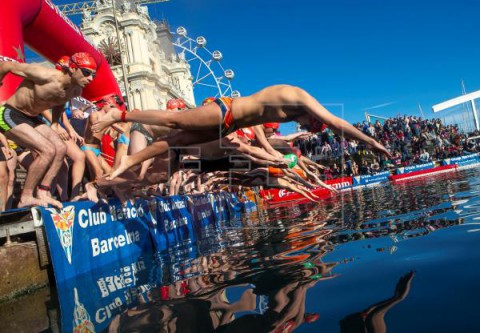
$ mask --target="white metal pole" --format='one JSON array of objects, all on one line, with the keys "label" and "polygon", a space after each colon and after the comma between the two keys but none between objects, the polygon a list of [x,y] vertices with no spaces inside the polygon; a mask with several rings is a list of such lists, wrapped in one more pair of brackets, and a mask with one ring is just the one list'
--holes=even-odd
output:
[{"label": "white metal pole", "polygon": [[477,110],[476,109],[474,100],[473,99],[469,102],[471,102],[473,114],[475,122],[475,127],[477,131],[480,130],[479,122],[477,114]]}]

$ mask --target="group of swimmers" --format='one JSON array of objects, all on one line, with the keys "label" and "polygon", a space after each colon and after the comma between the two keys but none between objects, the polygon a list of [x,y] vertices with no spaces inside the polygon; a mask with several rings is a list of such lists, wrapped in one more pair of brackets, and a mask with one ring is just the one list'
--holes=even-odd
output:
[{"label": "group of swimmers", "polygon": [[[16,91],[0,108],[0,140],[5,155],[0,160],[0,169],[4,170],[11,153],[6,142],[6,138],[29,150],[31,157],[23,190],[18,203],[18,207],[51,205],[60,209],[63,203],[53,198],[53,186],[68,154],[73,161],[86,159],[92,181],[85,184],[85,194],[77,197],[98,201],[98,193],[107,194],[112,190],[124,202],[134,194],[133,190],[149,189],[149,193],[160,193],[167,182],[170,186],[169,194],[176,194],[181,185],[191,193],[219,188],[220,184],[230,185],[280,187],[301,193],[310,199],[316,199],[309,189],[319,186],[329,187],[320,180],[319,171],[322,167],[303,156],[289,144],[292,139],[307,135],[303,132],[286,138],[273,135],[279,123],[295,121],[306,131],[312,133],[321,132],[327,125],[334,133],[363,142],[373,151],[390,156],[385,147],[344,120],[332,114],[303,89],[287,85],[270,86],[250,96],[235,98],[228,97],[210,98],[198,107],[187,110],[182,100],[170,100],[167,111],[151,110],[129,112],[119,96],[109,95],[95,102],[98,112],[91,113],[84,133],[76,133],[65,115],[65,104],[82,94],[82,89],[95,79],[97,64],[89,53],[80,52],[60,59],[54,69],[35,64],[0,62],[0,83],[8,73],[24,78]],[[85,168],[80,162],[72,167],[72,194],[77,195]],[[100,152],[115,146],[115,156],[108,167]],[[40,119],[40,115],[47,119],[50,125]],[[0,185],[2,195],[7,191]]]}]

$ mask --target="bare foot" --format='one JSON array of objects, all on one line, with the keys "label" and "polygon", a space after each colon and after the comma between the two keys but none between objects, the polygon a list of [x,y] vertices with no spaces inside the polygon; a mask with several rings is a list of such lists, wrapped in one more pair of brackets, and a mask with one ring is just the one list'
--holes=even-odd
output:
[{"label": "bare foot", "polygon": [[87,198],[95,203],[98,203],[99,199],[98,196],[97,189],[92,182],[90,182],[85,184],[85,190],[87,194]]},{"label": "bare foot", "polygon": [[32,196],[22,196],[22,197],[17,207],[19,208],[36,206],[47,207],[48,207],[48,203],[46,201],[39,199],[36,198]]},{"label": "bare foot", "polygon": [[122,155],[120,162],[118,166],[115,170],[112,171],[110,175],[106,177],[107,180],[111,180],[115,178],[120,175],[126,171],[132,166],[130,163],[130,158],[128,155],[124,155],[123,157]]},{"label": "bare foot", "polygon": [[87,193],[83,193],[83,194],[75,196],[75,197],[71,199],[71,202],[76,202],[81,200],[85,200],[88,199]]},{"label": "bare foot", "polygon": [[52,198],[50,193],[51,192],[47,191],[39,190],[41,191],[37,191],[37,195],[38,199],[47,203],[59,209],[63,208],[63,204],[59,201],[56,200]]},{"label": "bare foot", "polygon": [[116,108],[112,108],[106,113],[98,118],[98,120],[94,122],[92,126],[92,130],[95,134],[97,132],[101,132],[101,131],[115,123],[120,121],[122,112]]}]

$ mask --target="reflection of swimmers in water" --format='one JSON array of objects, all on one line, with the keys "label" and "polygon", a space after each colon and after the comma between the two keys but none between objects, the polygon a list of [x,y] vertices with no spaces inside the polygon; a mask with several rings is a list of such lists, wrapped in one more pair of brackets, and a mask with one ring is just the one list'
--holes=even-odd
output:
[{"label": "reflection of swimmers in water", "polygon": [[[214,332],[218,333],[237,332],[290,332],[304,322],[310,323],[318,319],[318,314],[305,313],[306,291],[321,279],[331,278],[329,271],[332,267],[324,267],[320,264],[307,263],[300,266],[267,271],[257,276],[250,277],[250,281],[256,285],[255,289],[248,288],[237,301],[231,303],[226,299],[225,288],[221,288],[206,296],[192,298],[174,299],[165,297],[169,300],[162,299],[139,305],[116,316],[109,325],[108,332]],[[267,311],[262,314],[257,313],[244,315],[238,318],[234,317],[235,313],[256,310],[256,295],[265,295],[269,298]],[[247,281],[242,279],[239,283]]]},{"label": "reflection of swimmers in water", "polygon": [[129,309],[120,315],[115,317],[109,325],[108,332],[172,332],[185,333],[202,332],[209,333],[214,332],[215,328],[224,323],[227,323],[233,319],[233,313],[241,311],[251,311],[255,309],[255,302],[256,298],[251,289],[247,289],[243,294],[239,301],[229,304],[225,297],[225,288],[217,293],[206,299],[184,299],[172,303],[161,301],[155,301],[140,305],[133,309]]},{"label": "reflection of swimmers in water", "polygon": [[324,263],[314,264],[310,262],[294,267],[287,267],[275,270],[269,270],[256,276],[250,278],[251,282],[256,286],[254,292],[258,295],[264,295],[268,296],[268,309],[262,314],[248,314],[243,316],[217,328],[216,333],[257,332],[290,332],[305,322],[311,323],[319,318],[318,314],[306,313],[305,305],[307,290],[312,287],[321,279],[331,279],[330,270],[334,267],[331,265],[326,266]]},{"label": "reflection of swimmers in water", "polygon": [[412,271],[401,277],[397,283],[395,290],[394,296],[385,300],[379,302],[371,306],[360,312],[349,315],[340,321],[340,329],[341,333],[383,333],[387,331],[384,317],[387,311],[395,305],[404,300],[410,291],[411,282],[415,274],[416,273]]}]

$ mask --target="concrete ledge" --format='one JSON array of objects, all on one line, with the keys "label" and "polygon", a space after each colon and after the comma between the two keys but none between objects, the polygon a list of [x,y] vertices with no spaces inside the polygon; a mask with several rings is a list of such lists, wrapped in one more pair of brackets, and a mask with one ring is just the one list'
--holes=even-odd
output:
[{"label": "concrete ledge", "polygon": [[30,292],[37,289],[47,286],[49,282],[47,269],[40,267],[38,250],[36,242],[31,241],[19,243],[14,242],[0,246],[0,267],[2,267],[2,274],[0,274],[0,302],[8,300]]},{"label": "concrete ledge", "polygon": [[[1,332],[42,332],[56,326],[51,326],[50,311],[47,306],[50,302],[50,292],[49,288],[44,288],[35,292],[16,299],[9,302],[0,304],[0,312]],[[48,332],[54,332],[56,330],[52,329]],[[56,332],[60,331],[57,328]]]}]

